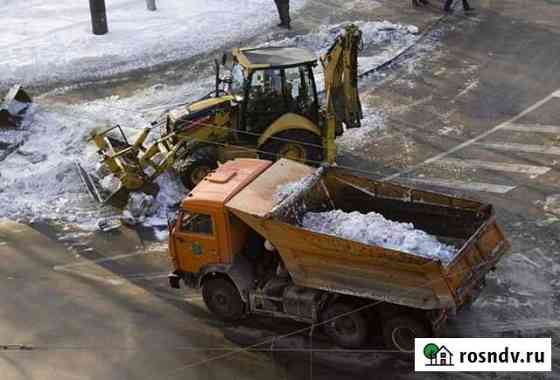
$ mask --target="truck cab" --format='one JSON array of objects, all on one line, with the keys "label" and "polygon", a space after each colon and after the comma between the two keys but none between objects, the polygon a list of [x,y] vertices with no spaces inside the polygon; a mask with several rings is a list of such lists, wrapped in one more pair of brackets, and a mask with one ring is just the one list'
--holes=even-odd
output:
[{"label": "truck cab", "polygon": [[245,247],[249,230],[248,226],[226,209],[225,204],[241,189],[272,164],[268,161],[251,159],[229,161],[221,166],[219,170],[211,173],[183,200],[175,222],[171,227],[169,238],[169,251],[175,270],[174,274],[170,278],[173,287],[178,287],[179,278],[185,279],[190,285],[199,286],[203,283],[205,275],[220,272],[227,272],[235,259]]}]

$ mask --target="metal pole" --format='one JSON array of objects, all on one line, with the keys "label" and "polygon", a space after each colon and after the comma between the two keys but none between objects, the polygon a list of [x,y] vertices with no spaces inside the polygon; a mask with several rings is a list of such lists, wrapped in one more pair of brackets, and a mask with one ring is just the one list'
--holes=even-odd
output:
[{"label": "metal pole", "polygon": [[148,10],[152,11],[156,11],[156,0],[146,0],[147,8]]},{"label": "metal pole", "polygon": [[103,35],[108,32],[106,12],[105,0],[89,0],[91,17],[92,26],[92,30],[93,34],[98,35]]}]

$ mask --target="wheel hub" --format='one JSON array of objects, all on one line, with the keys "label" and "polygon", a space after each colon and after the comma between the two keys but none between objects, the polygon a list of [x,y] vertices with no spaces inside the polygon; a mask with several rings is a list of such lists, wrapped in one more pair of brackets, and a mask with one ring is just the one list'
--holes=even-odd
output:
[{"label": "wheel hub", "polygon": [[285,145],[280,149],[279,153],[282,157],[297,161],[305,161],[306,159],[306,152],[304,148],[300,145],[291,143]]}]

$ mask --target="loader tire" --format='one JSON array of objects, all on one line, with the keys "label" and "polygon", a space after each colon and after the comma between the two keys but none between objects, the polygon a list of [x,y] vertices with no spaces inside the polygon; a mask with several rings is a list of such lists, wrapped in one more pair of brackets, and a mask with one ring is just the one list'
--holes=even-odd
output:
[{"label": "loader tire", "polygon": [[414,352],[414,338],[425,338],[430,336],[429,331],[426,325],[415,318],[404,315],[398,315],[385,321],[382,332],[384,341],[387,348],[404,352]]},{"label": "loader tire", "polygon": [[224,278],[215,278],[204,281],[202,292],[204,301],[208,309],[221,320],[228,322],[239,320],[244,315],[245,305],[235,285],[230,281]]},{"label": "loader tire", "polygon": [[259,149],[261,157],[268,160],[275,161],[281,158],[286,158],[301,162],[306,162],[310,164],[319,164],[323,158],[323,154],[321,146],[321,141],[320,137],[310,132],[301,130],[288,130],[274,135]]},{"label": "loader tire", "polygon": [[176,165],[175,169],[184,186],[188,189],[191,190],[209,173],[218,167],[218,165],[216,161],[208,157],[204,157],[202,158],[186,159]]},{"label": "loader tire", "polygon": [[358,348],[364,345],[369,335],[369,331],[366,316],[360,311],[355,311],[356,307],[350,304],[338,302],[328,306],[323,312],[321,320],[324,322],[323,327],[324,332],[330,337],[333,342],[342,347],[351,349]]}]

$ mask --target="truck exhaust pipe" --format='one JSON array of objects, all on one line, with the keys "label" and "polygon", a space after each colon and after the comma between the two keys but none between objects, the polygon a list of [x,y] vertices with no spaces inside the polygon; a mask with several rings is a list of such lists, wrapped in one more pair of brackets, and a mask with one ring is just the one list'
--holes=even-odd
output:
[{"label": "truck exhaust pipe", "polygon": [[19,127],[32,103],[32,99],[22,87],[20,84],[15,85],[9,90],[0,107],[0,128],[15,128]]}]

